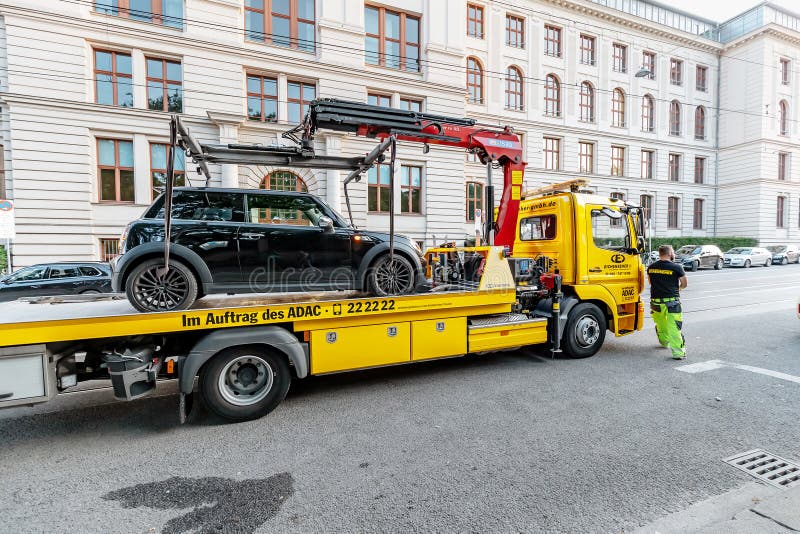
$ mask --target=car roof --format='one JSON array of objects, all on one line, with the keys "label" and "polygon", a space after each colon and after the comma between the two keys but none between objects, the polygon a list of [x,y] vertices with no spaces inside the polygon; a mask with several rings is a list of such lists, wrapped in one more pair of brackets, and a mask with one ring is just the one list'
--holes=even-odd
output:
[{"label": "car roof", "polygon": [[31,267],[47,267],[57,265],[64,265],[87,266],[98,266],[107,267],[110,265],[106,262],[92,261],[79,262],[81,261],[63,261],[61,262],[42,263],[31,265]]},{"label": "car roof", "polygon": [[211,192],[230,193],[278,195],[285,195],[289,194],[315,197],[317,196],[307,192],[297,191],[287,191],[253,188],[235,188],[213,187],[204,187],[183,186],[179,187],[175,187],[173,191],[188,191]]}]

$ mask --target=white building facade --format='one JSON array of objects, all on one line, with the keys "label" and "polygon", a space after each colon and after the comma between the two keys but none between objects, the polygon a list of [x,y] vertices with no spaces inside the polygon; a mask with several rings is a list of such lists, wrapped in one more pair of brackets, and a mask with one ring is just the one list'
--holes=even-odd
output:
[{"label": "white building facade", "polygon": [[[310,99],[334,97],[513,126],[523,137],[528,165],[525,178],[528,187],[584,176],[595,191],[650,206],[653,234],[661,236],[745,235],[764,242],[800,241],[800,172],[790,166],[800,134],[796,121],[800,31],[791,15],[765,4],[757,20],[720,25],[644,1],[593,0],[474,0],[225,0],[0,0],[0,130],[5,172],[0,196],[15,200],[17,235],[13,249],[15,266],[58,260],[102,259],[113,255],[121,229],[143,212],[162,183],[169,114],[178,112],[201,142],[279,144],[282,132],[298,122]],[[486,168],[455,149],[435,147],[424,155],[420,146],[399,146],[395,191],[388,191],[385,168],[376,169],[350,188],[355,224],[373,229],[388,229],[388,197],[395,195],[397,230],[427,245],[474,236],[474,211],[485,207]],[[224,165],[213,167],[212,185],[308,190],[344,211],[341,171]],[[372,149],[373,141],[325,132],[317,137],[318,153],[355,156]],[[183,181],[200,186],[205,180],[187,167]]]}]

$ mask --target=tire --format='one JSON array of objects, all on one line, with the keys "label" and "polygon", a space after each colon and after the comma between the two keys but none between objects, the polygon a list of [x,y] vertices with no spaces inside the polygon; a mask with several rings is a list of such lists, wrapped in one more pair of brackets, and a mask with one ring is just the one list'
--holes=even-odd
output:
[{"label": "tire", "polygon": [[781,261],[781,265],[787,265],[789,262],[788,257],[784,257]]},{"label": "tire", "polygon": [[721,258],[719,258],[716,263],[714,267],[715,270],[720,270],[723,268],[724,264],[723,259]]},{"label": "tire", "polygon": [[772,262],[771,258],[768,258],[765,262],[764,267],[766,267],[771,266]]},{"label": "tire", "polygon": [[751,267],[751,263],[750,260],[746,260],[744,264],[745,269],[746,268],[750,268]]},{"label": "tire", "polygon": [[367,287],[370,294],[378,297],[409,294],[413,292],[416,285],[416,273],[412,264],[403,256],[395,253],[391,261],[388,254],[383,254],[376,259],[370,267],[367,276]]},{"label": "tire", "polygon": [[567,321],[562,338],[562,347],[567,355],[573,358],[586,358],[595,355],[603,344],[607,328],[607,321],[604,313],[595,305],[591,303],[579,303],[569,313]]},{"label": "tire", "polygon": [[694,261],[691,266],[690,271],[695,272],[699,270],[699,261]]},{"label": "tire", "polygon": [[209,409],[219,416],[232,421],[246,421],[262,417],[276,408],[285,397],[291,383],[290,369],[286,358],[281,354],[259,347],[235,347],[218,352],[201,370],[199,388],[203,399]]},{"label": "tire", "polygon": [[126,295],[132,306],[141,312],[173,311],[188,309],[196,300],[198,293],[198,284],[194,275],[184,264],[171,259],[169,270],[163,275],[159,275],[158,271],[163,265],[163,260],[159,258],[153,258],[142,262],[133,268],[126,279],[125,286]]}]

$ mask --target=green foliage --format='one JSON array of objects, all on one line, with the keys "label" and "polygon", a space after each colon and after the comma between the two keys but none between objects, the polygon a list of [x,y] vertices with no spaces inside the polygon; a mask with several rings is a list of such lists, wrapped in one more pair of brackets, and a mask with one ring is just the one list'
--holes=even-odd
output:
[{"label": "green foliage", "polygon": [[6,271],[7,267],[7,254],[5,246],[0,245],[0,273],[2,273]]},{"label": "green foliage", "polygon": [[[672,245],[675,250],[685,245],[716,245],[723,252],[735,247],[752,247],[758,245],[758,240],[754,238],[742,237],[695,237],[679,236],[677,237],[656,237],[652,238],[652,249],[657,250],[659,246],[666,244]],[[622,245],[624,241],[620,238],[615,238],[602,241],[609,241],[613,245]],[[651,241],[648,238],[648,247]]]}]

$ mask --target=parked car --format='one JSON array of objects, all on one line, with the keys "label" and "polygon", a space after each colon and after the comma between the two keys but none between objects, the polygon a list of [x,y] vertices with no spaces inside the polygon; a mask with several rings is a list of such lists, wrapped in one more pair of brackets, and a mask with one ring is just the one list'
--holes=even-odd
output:
[{"label": "parked car", "polygon": [[724,262],[726,266],[737,267],[749,267],[758,265],[766,267],[772,264],[772,253],[765,248],[755,247],[737,247],[731,249],[724,254]]},{"label": "parked car", "polygon": [[777,245],[775,246],[770,246],[766,247],[772,254],[772,264],[778,264],[785,265],[789,263],[800,263],[800,247],[792,245]]},{"label": "parked car", "polygon": [[724,263],[722,251],[717,247],[713,245],[686,245],[679,248],[676,252],[676,262],[680,263],[686,268],[691,271],[695,271],[701,268],[713,268],[717,270],[722,269]]},{"label": "parked car", "polygon": [[164,229],[164,195],[159,196],[141,218],[128,225],[121,239],[121,254],[113,264],[112,286],[118,291],[124,291],[132,305],[139,311],[158,311],[188,309],[196,299],[208,294],[326,290],[364,290],[378,296],[412,293],[424,278],[422,251],[409,237],[395,235],[394,256],[389,258],[389,234],[355,229],[321,199],[311,194],[291,191],[183,187],[174,189],[169,271],[163,271]]},{"label": "parked car", "polygon": [[25,297],[103,293],[111,292],[111,272],[109,264],[97,262],[65,262],[50,264],[40,264],[22,268],[0,279],[0,301],[7,301]]}]

